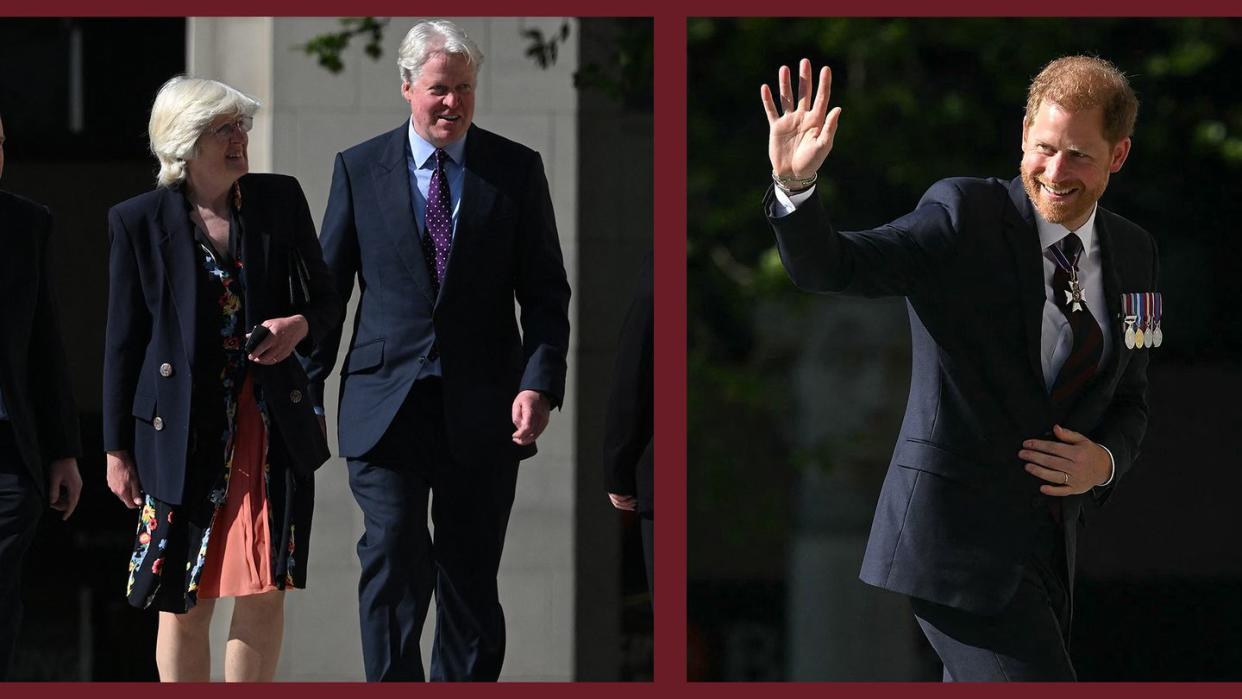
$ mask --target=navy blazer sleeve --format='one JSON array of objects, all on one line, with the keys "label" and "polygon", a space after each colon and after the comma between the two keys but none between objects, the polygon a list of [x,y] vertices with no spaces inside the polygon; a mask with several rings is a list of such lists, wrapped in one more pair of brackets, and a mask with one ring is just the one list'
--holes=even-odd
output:
[{"label": "navy blazer sleeve", "polygon": [[958,212],[962,210],[962,194],[951,180],[942,180],[931,187],[911,213],[876,229],[854,232],[837,232],[818,195],[813,195],[795,211],[784,217],[771,217],[774,190],[769,187],[763,204],[776,234],[779,254],[794,284],[803,290],[824,293],[839,293],[868,297],[895,296],[915,296],[928,291],[936,270],[953,251]]},{"label": "navy blazer sleeve", "polygon": [[110,245],[109,264],[108,320],[105,334],[103,400],[103,441],[105,451],[127,450],[133,448],[134,424],[132,405],[142,363],[152,330],[152,320],[142,291],[142,281],[131,232],[127,227],[119,211],[115,208],[109,212],[108,226]]},{"label": "navy blazer sleeve", "polygon": [[335,365],[343,330],[344,309],[352,294],[360,257],[357,233],[354,220],[352,182],[344,157],[339,152],[336,157],[326,210],[317,246],[322,248],[322,260],[336,286],[335,291],[341,305],[340,320],[332,325],[323,327],[321,336],[317,338],[315,349],[307,355],[304,364],[308,377],[315,407],[322,411],[324,383]]},{"label": "navy blazer sleeve", "polygon": [[568,305],[571,292],[566,275],[556,227],[548,183],[540,156],[535,152],[531,159],[521,206],[520,237],[515,284],[515,296],[519,304],[526,366],[521,381],[520,390],[536,390],[546,395],[555,408],[563,403],[569,339]]},{"label": "navy blazer sleeve", "polygon": [[59,325],[59,316],[51,281],[49,251],[50,244],[51,214],[43,207],[41,219],[36,228],[39,270],[30,347],[35,350],[30,357],[30,386],[42,457],[48,461],[81,455],[78,419],[67,372],[67,362]]}]

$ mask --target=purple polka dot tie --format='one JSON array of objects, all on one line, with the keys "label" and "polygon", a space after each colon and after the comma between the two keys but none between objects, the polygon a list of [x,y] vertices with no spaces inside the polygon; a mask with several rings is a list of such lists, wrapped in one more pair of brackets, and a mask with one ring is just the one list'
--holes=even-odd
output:
[{"label": "purple polka dot tie", "polygon": [[434,154],[435,168],[430,179],[425,214],[426,235],[422,239],[423,250],[433,282],[433,288],[437,296],[445,275],[452,239],[452,219],[450,191],[444,167],[445,160],[449,157],[443,150],[437,149]]}]

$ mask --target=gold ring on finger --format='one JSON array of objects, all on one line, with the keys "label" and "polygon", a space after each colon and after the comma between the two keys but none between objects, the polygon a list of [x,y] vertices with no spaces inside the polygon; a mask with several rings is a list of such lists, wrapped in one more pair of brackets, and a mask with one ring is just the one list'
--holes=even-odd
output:
[{"label": "gold ring on finger", "polygon": [[1068,473],[1067,472],[1063,472],[1063,485],[1068,485],[1069,483],[1070,478]]}]

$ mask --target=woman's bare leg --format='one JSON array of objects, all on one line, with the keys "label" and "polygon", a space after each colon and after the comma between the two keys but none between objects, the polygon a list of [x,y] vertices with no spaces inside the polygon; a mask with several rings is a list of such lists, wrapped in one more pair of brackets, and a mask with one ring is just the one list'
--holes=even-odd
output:
[{"label": "woman's bare leg", "polygon": [[160,611],[156,647],[156,659],[160,680],[164,682],[205,682],[210,680],[210,668],[209,629],[215,600],[198,600],[196,606],[183,615]]},{"label": "woman's bare leg", "polygon": [[280,654],[283,634],[283,613],[284,593],[281,589],[268,592],[235,598],[234,606],[225,658],[225,681],[230,682],[269,682],[273,680]]}]

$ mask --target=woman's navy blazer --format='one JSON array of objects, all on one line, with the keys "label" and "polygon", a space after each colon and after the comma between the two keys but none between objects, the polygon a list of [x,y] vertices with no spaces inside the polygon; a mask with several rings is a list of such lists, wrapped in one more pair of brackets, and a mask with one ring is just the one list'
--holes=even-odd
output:
[{"label": "woman's navy blazer", "polygon": [[[171,504],[181,503],[185,481],[196,340],[196,247],[184,195],[180,188],[160,188],[115,205],[109,212],[110,260],[103,399],[104,445],[107,451],[131,450],[144,492]],[[249,329],[265,320],[302,313],[309,323],[309,335],[296,349],[306,355],[325,334],[343,322],[344,309],[325,264],[305,197],[296,179],[284,175],[252,174],[240,178],[242,251],[245,274],[245,327]],[[293,355],[273,367],[251,364],[256,386],[262,392],[273,426],[291,466],[300,477],[309,477],[330,455],[309,396],[306,374]],[[296,260],[295,248],[309,274],[309,304],[290,292],[290,273]]]}]

